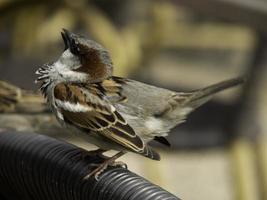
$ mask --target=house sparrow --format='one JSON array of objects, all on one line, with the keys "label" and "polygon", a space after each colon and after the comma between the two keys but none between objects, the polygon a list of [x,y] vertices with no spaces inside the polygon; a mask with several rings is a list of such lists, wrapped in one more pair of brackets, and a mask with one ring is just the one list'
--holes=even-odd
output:
[{"label": "house sparrow", "polygon": [[108,51],[98,43],[75,34],[63,29],[62,35],[65,45],[65,49],[63,53],[56,62],[42,66],[36,72],[39,76],[36,81],[41,83],[40,89],[45,97],[53,112],[60,123],[74,131],[80,136],[84,137],[86,141],[94,144],[100,148],[96,153],[99,154],[112,149],[120,152],[111,157],[107,157],[106,161],[98,166],[90,175],[99,173],[109,165],[115,164],[115,160],[127,152],[130,151],[154,160],[160,160],[159,154],[148,145],[148,141],[155,140],[169,146],[169,142],[164,138],[172,128],[185,121],[186,116],[198,107],[210,100],[213,95],[220,91],[240,84],[244,82],[244,78],[237,78],[218,83],[208,87],[190,92],[177,92],[142,83],[134,80],[113,76],[112,73],[113,65]]}]

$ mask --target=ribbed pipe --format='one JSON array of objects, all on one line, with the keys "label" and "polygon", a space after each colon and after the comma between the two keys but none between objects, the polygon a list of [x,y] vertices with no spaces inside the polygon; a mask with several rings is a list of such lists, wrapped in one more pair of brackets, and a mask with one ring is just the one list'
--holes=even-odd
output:
[{"label": "ribbed pipe", "polygon": [[33,134],[6,132],[0,132],[0,196],[2,196],[7,200],[94,200],[177,200],[178,198],[158,186],[153,184],[141,177],[123,168],[109,168],[101,174],[98,182],[93,179],[84,180],[83,178],[89,173],[92,168],[91,164],[102,162],[102,158],[95,156],[84,156],[84,150],[68,143],[45,136]]}]

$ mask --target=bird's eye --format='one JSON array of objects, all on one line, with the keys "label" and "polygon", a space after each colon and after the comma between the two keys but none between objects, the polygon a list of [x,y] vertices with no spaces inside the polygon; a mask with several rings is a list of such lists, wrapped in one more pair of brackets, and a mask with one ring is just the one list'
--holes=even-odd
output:
[{"label": "bird's eye", "polygon": [[71,53],[73,53],[75,55],[79,55],[80,54],[80,50],[79,45],[74,39],[71,40],[70,49]]}]

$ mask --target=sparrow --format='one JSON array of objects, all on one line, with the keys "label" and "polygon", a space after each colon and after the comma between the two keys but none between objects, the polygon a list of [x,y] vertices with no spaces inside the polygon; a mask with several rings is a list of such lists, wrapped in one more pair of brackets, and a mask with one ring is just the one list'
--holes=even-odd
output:
[{"label": "sparrow", "polygon": [[244,82],[244,78],[240,77],[224,81],[204,88],[189,92],[179,92],[157,87],[133,80],[125,78],[113,76],[113,65],[109,52],[102,46],[94,41],[68,31],[65,28],[61,33],[65,46],[64,51],[57,61],[42,66],[35,72],[40,76],[35,80],[40,83],[40,89],[60,124],[84,138],[86,142],[92,143],[100,148],[94,152],[97,154],[101,154],[109,150],[114,150],[119,151],[114,156],[109,157],[92,172],[88,177],[102,171],[109,165],[116,163],[115,160],[127,152],[132,152],[154,160],[160,160],[160,155],[153,149],[149,146],[148,142],[154,140],[168,146],[171,144],[165,138],[172,128],[184,122],[188,114],[212,98],[214,94],[228,88],[239,85]]}]

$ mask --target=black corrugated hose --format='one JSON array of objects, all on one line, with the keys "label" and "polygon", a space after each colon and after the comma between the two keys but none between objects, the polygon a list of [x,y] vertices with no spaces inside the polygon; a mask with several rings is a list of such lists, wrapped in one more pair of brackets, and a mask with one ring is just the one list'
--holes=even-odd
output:
[{"label": "black corrugated hose", "polygon": [[177,200],[178,198],[161,188],[153,184],[141,177],[121,167],[110,167],[104,172],[100,176],[98,181],[92,178],[86,180],[82,179],[87,175],[90,170],[90,163],[98,163],[103,161],[101,157],[97,156],[85,156],[85,151],[71,144],[45,136],[34,134],[10,132],[0,132],[0,197],[6,200],[99,200]]}]

